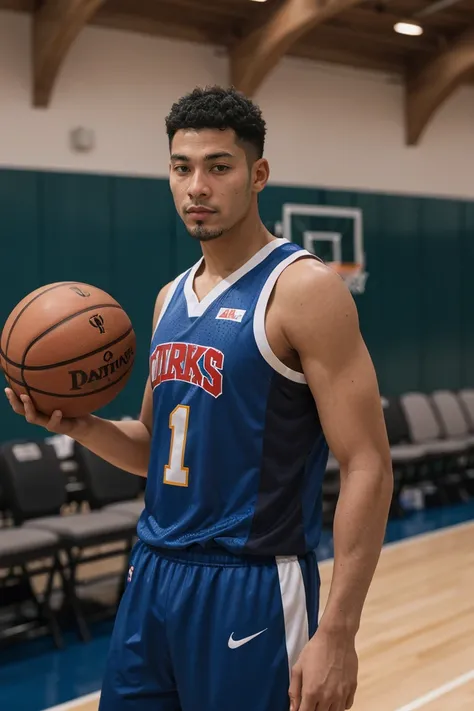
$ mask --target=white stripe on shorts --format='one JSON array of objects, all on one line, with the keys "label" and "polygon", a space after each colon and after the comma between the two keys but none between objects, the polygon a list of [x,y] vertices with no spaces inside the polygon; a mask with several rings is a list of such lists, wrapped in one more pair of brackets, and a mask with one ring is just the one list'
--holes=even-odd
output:
[{"label": "white stripe on shorts", "polygon": [[291,671],[305,645],[309,639],[309,624],[308,620],[306,594],[302,572],[298,559],[294,557],[276,557],[284,617],[285,631],[289,670],[289,676],[291,680]]}]

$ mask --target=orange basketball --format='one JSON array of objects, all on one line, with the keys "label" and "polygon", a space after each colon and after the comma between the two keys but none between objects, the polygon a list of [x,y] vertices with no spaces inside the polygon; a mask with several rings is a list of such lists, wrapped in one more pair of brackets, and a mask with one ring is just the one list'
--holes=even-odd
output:
[{"label": "orange basketball", "polygon": [[18,395],[25,393],[29,395],[38,411],[49,415],[55,410],[61,410],[65,417],[76,417],[91,413],[110,403],[124,387],[132,370],[136,348],[136,338],[130,319],[120,305],[107,293],[93,286],[78,282],[58,282],[41,287],[28,295],[15,307],[5,323],[0,340],[0,365],[12,390]]}]

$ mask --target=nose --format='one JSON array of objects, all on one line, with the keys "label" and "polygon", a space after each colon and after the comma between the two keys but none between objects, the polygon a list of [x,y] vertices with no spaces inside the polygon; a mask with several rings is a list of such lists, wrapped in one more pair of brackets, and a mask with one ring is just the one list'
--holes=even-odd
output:
[{"label": "nose", "polygon": [[205,172],[200,170],[195,170],[192,175],[192,176],[188,185],[188,195],[191,200],[195,200],[209,197],[211,191],[208,183],[206,179]]}]

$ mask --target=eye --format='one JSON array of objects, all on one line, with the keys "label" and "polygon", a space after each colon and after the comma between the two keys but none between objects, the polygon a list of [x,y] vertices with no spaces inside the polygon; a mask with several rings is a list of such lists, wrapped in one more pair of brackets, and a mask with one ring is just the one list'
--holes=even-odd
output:
[{"label": "eye", "polygon": [[184,174],[189,171],[189,170],[188,166],[184,165],[178,165],[174,167],[174,172],[178,173],[179,174]]},{"label": "eye", "polygon": [[230,171],[230,167],[226,165],[217,165],[213,166],[212,170],[218,173],[223,173],[228,171],[229,169]]}]

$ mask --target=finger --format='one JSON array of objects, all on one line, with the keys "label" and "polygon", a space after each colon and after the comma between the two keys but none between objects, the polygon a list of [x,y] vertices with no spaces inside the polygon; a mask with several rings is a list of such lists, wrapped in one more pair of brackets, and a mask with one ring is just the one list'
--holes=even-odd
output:
[{"label": "finger", "polygon": [[20,396],[24,407],[25,413],[25,418],[29,423],[44,427],[47,427],[49,418],[39,413],[36,409],[30,397],[24,394]]},{"label": "finger", "polygon": [[24,408],[22,403],[15,393],[9,388],[5,388],[5,393],[8,400],[11,406],[15,413],[25,415]]},{"label": "finger", "polygon": [[20,397],[22,403],[25,411],[25,417],[29,423],[34,423],[37,421],[37,413],[35,408],[31,400],[32,399],[23,393]]},{"label": "finger", "polygon": [[357,687],[355,686],[347,698],[346,703],[344,708],[347,709],[351,709],[353,705],[355,700],[355,696]]},{"label": "finger", "polygon": [[294,667],[292,671],[291,682],[289,689],[290,705],[290,711],[300,711],[301,697],[302,675],[298,667]]},{"label": "finger", "polygon": [[301,703],[299,711],[329,711],[329,707],[326,705],[324,705],[317,695],[312,694],[310,695],[303,692]]},{"label": "finger", "polygon": [[301,704],[299,711],[332,711],[332,707],[331,705],[332,699],[327,696],[324,692],[324,689],[320,687],[319,689],[311,693],[305,692],[304,683],[303,683]]},{"label": "finger", "polygon": [[309,695],[304,693],[304,688],[303,690],[303,696],[300,711],[344,711],[344,701],[335,700],[335,696],[326,694],[323,692]]},{"label": "finger", "polygon": [[56,431],[60,428],[63,416],[61,411],[56,410],[52,414],[46,426],[48,430]]}]

